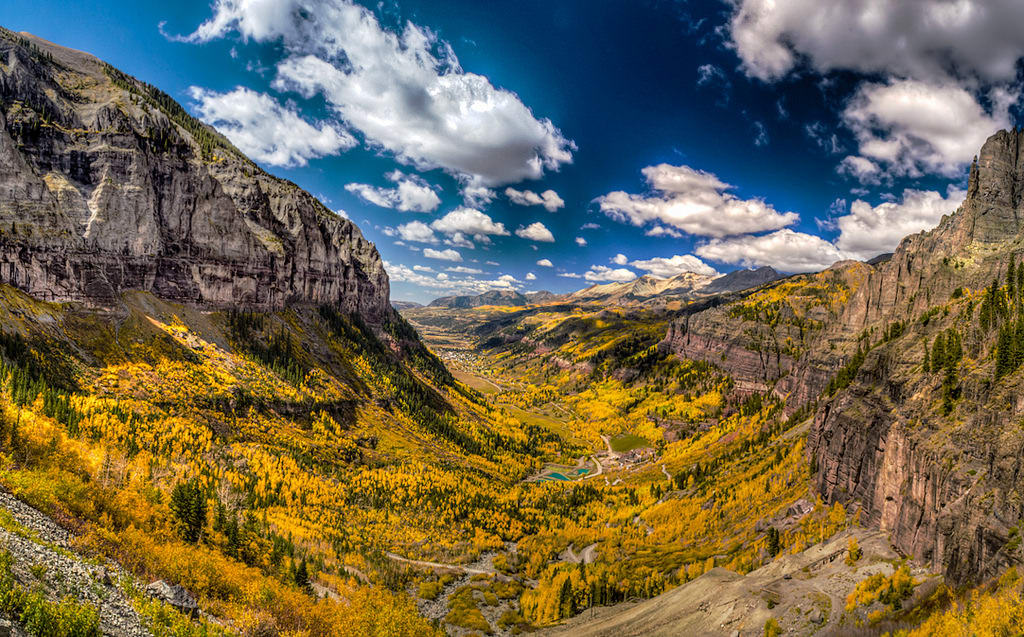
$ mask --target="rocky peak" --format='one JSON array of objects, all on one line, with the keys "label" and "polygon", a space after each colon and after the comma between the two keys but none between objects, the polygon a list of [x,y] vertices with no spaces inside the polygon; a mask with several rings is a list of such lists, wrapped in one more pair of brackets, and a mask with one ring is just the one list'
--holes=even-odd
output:
[{"label": "rocky peak", "polygon": [[290,304],[328,304],[375,319],[390,311],[388,278],[377,250],[351,222],[338,216],[296,185],[263,172],[216,131],[193,118],[170,97],[87,54],[60,47],[30,35],[1,30],[0,35],[0,282],[16,285],[39,298],[55,301],[80,301],[103,306],[115,305],[123,290],[142,289],[174,301],[219,307],[247,306],[274,310]]}]

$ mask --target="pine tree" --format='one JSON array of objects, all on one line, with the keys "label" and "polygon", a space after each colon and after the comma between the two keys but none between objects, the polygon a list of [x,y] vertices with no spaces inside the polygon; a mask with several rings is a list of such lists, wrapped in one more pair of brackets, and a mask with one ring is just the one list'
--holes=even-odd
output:
[{"label": "pine tree", "polygon": [[931,360],[931,368],[937,371],[941,369],[945,366],[945,355],[946,351],[944,334],[940,332],[936,337],[933,344]]},{"label": "pine tree", "polygon": [[1016,271],[1015,258],[1011,254],[1008,266],[1007,275],[1007,293],[1011,303],[1016,299]]},{"label": "pine tree", "polygon": [[206,496],[196,480],[191,480],[179,483],[172,489],[170,508],[176,517],[182,538],[191,543],[197,543],[200,539],[206,523],[207,513],[207,505]]},{"label": "pine tree", "polygon": [[299,588],[305,591],[310,591],[311,589],[308,571],[307,560],[303,558],[295,569],[294,574],[294,582]]},{"label": "pine tree", "polygon": [[924,357],[922,367],[923,373],[928,374],[930,371],[930,357],[929,344],[927,339],[925,339],[924,346]]},{"label": "pine tree", "polygon": [[767,532],[767,550],[769,555],[774,558],[780,551],[780,539],[778,530],[774,527],[770,527]]},{"label": "pine tree", "polygon": [[1002,326],[1000,330],[997,344],[995,376],[997,380],[1001,378],[1012,371],[1013,361],[1013,340],[1011,335],[1010,326]]}]

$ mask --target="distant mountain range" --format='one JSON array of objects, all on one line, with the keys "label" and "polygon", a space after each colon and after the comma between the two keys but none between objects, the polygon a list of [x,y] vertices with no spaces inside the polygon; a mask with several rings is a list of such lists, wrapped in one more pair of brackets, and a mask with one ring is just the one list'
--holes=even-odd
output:
[{"label": "distant mountain range", "polygon": [[645,275],[631,281],[598,284],[564,295],[559,295],[545,291],[524,294],[513,290],[491,291],[477,296],[451,296],[439,298],[430,303],[429,307],[470,308],[484,306],[522,306],[549,303],[612,303],[620,305],[656,304],[673,300],[688,299],[749,289],[780,279],[786,276],[766,266],[755,269],[738,270],[724,275],[710,276],[687,272],[668,278]]}]

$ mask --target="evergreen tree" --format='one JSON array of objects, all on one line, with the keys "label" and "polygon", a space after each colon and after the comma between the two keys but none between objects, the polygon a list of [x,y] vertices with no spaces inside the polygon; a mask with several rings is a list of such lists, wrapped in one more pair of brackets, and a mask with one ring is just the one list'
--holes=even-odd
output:
[{"label": "evergreen tree", "polygon": [[304,557],[294,571],[294,582],[299,588],[305,591],[310,591],[311,587],[308,572],[308,567],[306,559]]},{"label": "evergreen tree", "polygon": [[927,339],[925,339],[924,346],[924,357],[922,367],[923,372],[926,374],[930,372],[930,357],[929,344]]},{"label": "evergreen tree", "polygon": [[197,480],[193,479],[185,482],[178,483],[172,490],[170,507],[177,520],[180,533],[183,539],[191,543],[197,543],[200,539],[206,523],[207,513],[207,500]]},{"label": "evergreen tree", "polygon": [[1015,258],[1011,254],[1008,266],[1007,275],[1007,293],[1010,301],[1012,304],[1017,297],[1016,292],[1016,271]]},{"label": "evergreen tree", "polygon": [[946,350],[944,334],[940,332],[936,337],[932,347],[931,366],[932,369],[937,371],[941,369],[945,366],[945,354]]},{"label": "evergreen tree", "polygon": [[1000,330],[997,344],[995,376],[997,380],[1001,378],[1012,371],[1014,355],[1013,352],[1013,341],[1010,326],[1002,326]]},{"label": "evergreen tree", "polygon": [[780,535],[778,530],[774,527],[770,527],[767,532],[767,550],[769,555],[774,558],[780,551]]}]

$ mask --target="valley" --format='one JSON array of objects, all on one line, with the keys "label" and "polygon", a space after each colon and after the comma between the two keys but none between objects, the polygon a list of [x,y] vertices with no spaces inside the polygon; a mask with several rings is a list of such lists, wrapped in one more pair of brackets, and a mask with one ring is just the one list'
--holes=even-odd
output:
[{"label": "valley", "polygon": [[907,236],[893,254],[786,277],[770,267],[603,282],[569,293],[491,291],[393,307],[387,265],[356,225],[289,181],[270,175],[164,93],[90,56],[26,34],[0,32],[0,616],[19,635],[329,636],[346,635],[917,635],[1008,634],[1022,623],[1021,564],[1024,325],[1024,131],[1003,131],[988,139],[970,170],[965,202],[934,229]]}]

